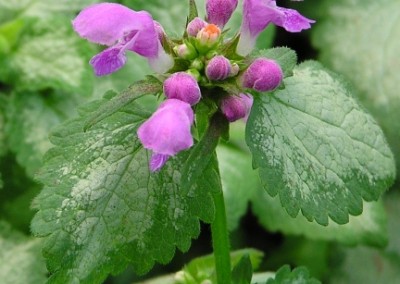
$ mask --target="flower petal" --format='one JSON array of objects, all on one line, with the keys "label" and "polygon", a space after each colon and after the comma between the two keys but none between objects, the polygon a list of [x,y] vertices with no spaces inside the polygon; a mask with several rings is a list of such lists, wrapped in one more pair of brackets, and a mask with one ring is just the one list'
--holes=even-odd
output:
[{"label": "flower petal", "polygon": [[303,29],[307,29],[311,28],[311,23],[315,23],[315,21],[307,18],[303,16],[295,10],[278,7],[277,9],[281,11],[282,13],[281,17],[278,17],[274,22],[275,25],[283,27],[286,30],[290,32],[299,32],[303,30]]},{"label": "flower petal", "polygon": [[160,170],[165,164],[169,158],[171,156],[155,153],[153,153],[149,163],[150,171],[154,172]]},{"label": "flower petal", "polygon": [[156,56],[158,49],[158,37],[155,29],[153,20],[150,14],[144,11],[136,12],[122,5],[114,3],[101,3],[92,5],[81,11],[77,17],[73,21],[74,30],[82,37],[92,42],[110,46],[114,44],[118,41],[124,40],[124,37],[135,31],[138,33],[125,41],[136,39],[131,45],[130,49],[144,56]]},{"label": "flower petal", "polygon": [[140,140],[145,148],[153,151],[154,153],[172,156],[183,150],[190,148],[193,144],[193,138],[190,129],[194,119],[193,111],[189,104],[175,99],[169,99],[162,103],[155,113],[145,122],[140,126],[137,132]]},{"label": "flower petal", "polygon": [[238,0],[207,0],[206,4],[207,18],[208,22],[217,25],[222,28],[223,28],[230,18],[232,14],[236,8],[238,4]]},{"label": "flower petal", "polygon": [[107,75],[116,71],[120,69],[126,62],[126,58],[125,53],[121,48],[117,47],[111,47],[96,55],[91,59],[89,63],[93,66],[96,76],[102,76]]},{"label": "flower petal", "polygon": [[171,55],[167,54],[163,48],[160,42],[158,42],[158,52],[156,56],[154,57],[149,57],[148,60],[149,65],[153,71],[157,73],[162,74],[166,72],[173,67],[174,63],[174,61]]},{"label": "flower petal", "polygon": [[251,52],[255,45],[258,35],[271,23],[284,28],[290,32],[300,32],[301,30],[311,28],[310,24],[315,22],[315,21],[305,18],[295,10],[278,7],[275,0],[244,0],[243,9],[243,19],[241,29],[241,34],[237,49],[237,54],[244,56]]}]

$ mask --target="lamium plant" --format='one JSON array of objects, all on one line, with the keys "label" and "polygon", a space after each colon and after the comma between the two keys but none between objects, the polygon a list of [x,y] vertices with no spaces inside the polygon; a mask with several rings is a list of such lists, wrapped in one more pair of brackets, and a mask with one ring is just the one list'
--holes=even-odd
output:
[{"label": "lamium plant", "polygon": [[[204,19],[199,16],[195,0],[190,0],[184,34],[180,37],[170,35],[145,11],[136,11],[117,3],[97,3],[83,9],[71,22],[76,36],[106,47],[89,60],[95,75],[104,78],[130,64],[127,55],[132,52],[146,59],[153,73],[136,82],[126,82],[127,88],[120,93],[109,91],[103,97],[80,108],[78,117],[64,122],[53,131],[50,138],[54,146],[45,155],[44,164],[36,176],[45,187],[32,203],[37,211],[30,227],[35,236],[44,238],[43,252],[50,274],[49,283],[101,283],[111,274],[119,274],[130,265],[137,274],[146,274],[156,263],[168,264],[178,249],[185,253],[200,233],[200,221],[211,225],[213,255],[194,260],[163,283],[318,283],[303,266],[291,271],[286,265],[274,274],[253,273],[259,263],[261,252],[251,249],[230,252],[229,236],[224,194],[235,195],[235,191],[224,180],[222,167],[231,154],[222,154],[218,147],[229,144],[231,122],[245,124],[245,142],[252,156],[252,164],[269,199],[278,196],[272,201],[294,218],[303,215],[308,222],[325,226],[332,223],[345,224],[363,212],[367,202],[376,201],[395,179],[394,159],[380,127],[356,100],[342,78],[315,61],[307,61],[297,65],[297,54],[286,46],[257,50],[257,37],[268,27],[274,25],[292,34],[312,28],[315,22],[292,9],[281,7],[273,0],[243,0],[241,27],[236,32],[225,28],[238,5],[238,0],[206,0]],[[142,102],[144,96],[157,98],[158,106],[152,111]],[[231,167],[244,161],[232,158]]]}]

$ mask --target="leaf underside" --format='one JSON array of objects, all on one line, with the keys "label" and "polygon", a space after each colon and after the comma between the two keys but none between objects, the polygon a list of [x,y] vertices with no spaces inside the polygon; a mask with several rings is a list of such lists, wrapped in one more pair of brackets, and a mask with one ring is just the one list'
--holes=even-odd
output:
[{"label": "leaf underside", "polygon": [[381,193],[393,182],[395,171],[393,157],[380,128],[370,115],[365,112],[351,95],[347,87],[338,76],[331,73],[315,62],[307,62],[295,68],[293,76],[284,80],[285,89],[262,95],[256,97],[247,125],[246,134],[246,141],[252,151],[254,167],[259,167],[260,175],[263,185],[271,196],[279,195],[282,205],[293,218],[300,210],[309,221],[316,220],[319,224],[328,225],[329,218],[340,224],[348,223],[349,215],[361,215],[363,199],[367,201],[377,200]]}]

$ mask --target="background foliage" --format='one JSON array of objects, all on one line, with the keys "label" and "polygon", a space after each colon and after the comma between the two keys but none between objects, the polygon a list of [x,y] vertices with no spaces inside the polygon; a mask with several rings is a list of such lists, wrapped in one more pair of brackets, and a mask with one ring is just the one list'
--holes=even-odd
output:
[{"label": "background foliage", "polygon": [[[136,146],[134,130],[150,112],[134,105],[107,119],[104,124],[82,135],[78,131],[85,119],[98,105],[111,97],[100,99],[109,88],[118,92],[150,73],[147,62],[138,56],[130,55],[125,69],[105,78],[95,78],[87,62],[98,48],[81,39],[72,31],[70,21],[80,9],[97,1],[0,0],[0,278],[5,283],[43,283],[48,276],[41,250],[44,239],[32,237],[30,223],[37,207],[42,209],[33,221],[34,235],[45,236],[57,231],[47,240],[43,251],[49,271],[58,270],[50,279],[56,283],[71,282],[74,276],[89,281],[105,281],[109,283],[131,283],[142,279],[136,274],[149,270],[155,262],[166,263],[172,259],[168,266],[156,265],[148,276],[176,272],[191,259],[211,252],[208,224],[213,210],[208,193],[195,197],[192,189],[183,192],[176,187],[176,180],[163,179],[137,180],[133,173],[146,170],[147,155]],[[252,267],[258,271],[277,271],[276,283],[281,275],[308,275],[302,270],[278,269],[284,264],[307,267],[312,277],[331,283],[395,283],[400,281],[400,256],[399,183],[395,184],[378,202],[362,202],[362,215],[351,216],[347,224],[339,225],[312,212],[292,218],[281,205],[285,205],[284,195],[272,197],[265,192],[259,178],[266,170],[252,170],[252,157],[245,143],[243,123],[235,123],[230,130],[230,142],[219,145],[217,149],[222,186],[216,188],[224,191],[233,250],[252,246],[265,253],[264,259]],[[258,41],[258,48],[285,45],[296,50],[300,61],[311,59],[319,60],[327,67],[341,75],[337,82],[350,82],[352,92],[377,121],[386,135],[400,169],[400,124],[397,113],[400,101],[397,84],[400,80],[399,41],[400,31],[399,2],[394,0],[368,0],[310,1],[286,3],[318,21],[311,30],[297,35],[269,28]],[[137,10],[146,9],[161,23],[170,35],[181,35],[188,7],[182,0],[149,0],[145,1],[119,1]],[[128,191],[117,187],[120,179],[127,179],[136,184],[164,185],[174,189],[171,196],[154,190],[149,192],[140,189],[125,197]],[[122,167],[127,169],[122,176],[112,176],[95,195],[87,185]],[[241,24],[240,8],[228,25],[235,31]],[[181,235],[174,235],[168,231],[168,226],[183,226],[188,229]],[[161,210],[147,216],[142,204],[145,199],[148,205]],[[88,155],[89,142],[94,136],[98,142],[93,150],[98,156]],[[64,156],[79,157],[74,164],[62,163]],[[155,100],[145,99],[142,103],[148,109],[154,108]],[[179,207],[190,208],[191,215],[180,216]],[[64,184],[63,191],[54,194],[53,186]],[[361,213],[360,197],[352,212]],[[197,1],[200,13],[204,14],[204,1]],[[340,223],[347,222],[340,216],[329,216]],[[57,215],[69,232],[64,231],[56,220]],[[93,206],[93,215],[88,217],[86,206]],[[116,231],[120,224],[126,224],[126,232]],[[115,139],[105,139],[104,133],[112,133]],[[211,171],[209,181],[214,182],[216,171]],[[326,227],[306,220],[315,218]],[[174,224],[175,216],[182,217],[182,222]],[[202,198],[201,203],[191,202],[191,198]],[[144,236],[126,240],[125,235]],[[147,261],[137,263],[137,255]],[[380,164],[370,166],[379,172]],[[60,205],[67,210],[61,212],[56,211]],[[47,166],[39,172],[45,158]],[[70,214],[75,210],[82,210],[82,214]],[[106,279],[108,273],[120,274]],[[93,99],[98,101],[81,107]],[[60,151],[60,147],[68,148],[68,152]],[[59,124],[69,119],[67,126]],[[164,171],[174,171],[172,165]],[[169,205],[178,199],[180,204]],[[217,165],[211,160],[211,169]],[[280,190],[270,187],[268,191]],[[119,220],[113,217],[118,212]],[[126,265],[134,262],[133,268]],[[66,267],[59,270],[61,263]],[[306,63],[299,70],[305,70]]]}]

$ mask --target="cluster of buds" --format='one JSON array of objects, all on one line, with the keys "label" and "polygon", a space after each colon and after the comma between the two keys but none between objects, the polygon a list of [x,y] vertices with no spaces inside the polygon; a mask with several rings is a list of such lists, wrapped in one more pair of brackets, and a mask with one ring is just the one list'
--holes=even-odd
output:
[{"label": "cluster of buds", "polygon": [[[120,69],[126,62],[125,52],[132,51],[147,58],[150,65],[163,82],[163,92],[166,99],[149,119],[138,128],[138,136],[144,147],[153,152],[150,162],[150,171],[156,171],[162,168],[168,159],[178,153],[191,147],[194,143],[191,131],[195,116],[193,108],[203,97],[214,103],[229,122],[248,117],[253,101],[250,92],[270,92],[280,86],[283,79],[283,72],[278,63],[269,58],[250,58],[248,55],[253,48],[259,33],[271,23],[282,27],[291,32],[296,32],[309,28],[312,21],[300,15],[297,11],[277,6],[275,0],[243,0],[243,19],[239,39],[234,47],[234,52],[228,51],[228,44],[232,50],[232,40],[224,38],[223,30],[238,4],[238,0],[206,0],[206,20],[196,17],[187,24],[185,36],[181,39],[169,40],[161,25],[153,20],[150,14],[144,11],[137,12],[116,3],[103,3],[90,6],[82,11],[73,22],[74,29],[80,36],[93,42],[109,46],[107,49],[92,58],[90,62],[98,76],[107,75]],[[223,88],[228,85],[236,88]]]}]

